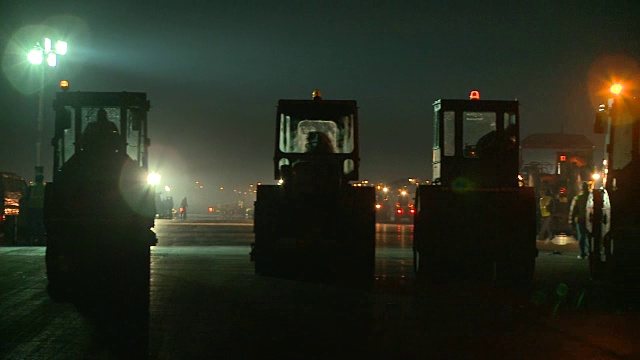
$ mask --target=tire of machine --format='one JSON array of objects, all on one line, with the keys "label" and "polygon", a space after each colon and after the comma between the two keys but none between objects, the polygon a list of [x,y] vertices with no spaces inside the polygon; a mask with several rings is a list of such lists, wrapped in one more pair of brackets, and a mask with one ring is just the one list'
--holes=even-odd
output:
[{"label": "tire of machine", "polygon": [[254,249],[255,255],[254,261],[255,273],[256,275],[265,276],[273,276],[273,267],[272,263],[271,258],[264,249],[256,248]]},{"label": "tire of machine", "polygon": [[278,222],[281,193],[280,188],[266,187],[262,187],[258,188],[257,201],[255,202],[254,225],[255,240],[253,250],[252,248],[255,274],[261,276],[274,276],[275,272],[273,267],[275,262],[273,256],[273,245],[277,236],[276,229]]},{"label": "tire of machine", "polygon": [[71,290],[70,286],[71,278],[68,268],[68,261],[62,248],[58,235],[49,234],[45,255],[45,262],[47,273],[48,284],[47,285],[47,291],[50,297],[55,301],[65,301],[70,299],[71,295]]}]

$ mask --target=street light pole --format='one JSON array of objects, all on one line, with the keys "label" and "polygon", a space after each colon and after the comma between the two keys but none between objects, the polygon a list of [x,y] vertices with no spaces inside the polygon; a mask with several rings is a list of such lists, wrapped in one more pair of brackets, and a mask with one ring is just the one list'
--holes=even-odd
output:
[{"label": "street light pole", "polygon": [[45,75],[45,67],[40,65],[40,86],[38,106],[37,127],[36,152],[36,158],[35,171],[36,179],[44,175],[44,171],[42,163],[42,145],[44,134],[44,97]]},{"label": "street light pole", "polygon": [[44,179],[44,172],[42,162],[42,143],[44,136],[44,94],[46,81],[45,80],[45,67],[43,63],[46,56],[46,62],[49,67],[57,67],[57,55],[65,55],[67,52],[67,43],[64,41],[57,41],[55,47],[52,47],[52,40],[49,38],[44,38],[44,47],[37,43],[32,50],[28,53],[27,57],[30,62],[35,65],[41,65],[40,70],[40,84],[38,106],[37,128],[36,151],[35,179],[40,182]]}]

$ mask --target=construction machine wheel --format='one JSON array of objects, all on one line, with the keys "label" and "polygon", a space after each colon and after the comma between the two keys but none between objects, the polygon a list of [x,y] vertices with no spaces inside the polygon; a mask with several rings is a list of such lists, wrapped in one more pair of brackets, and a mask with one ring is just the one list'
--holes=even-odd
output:
[{"label": "construction machine wheel", "polygon": [[274,247],[277,240],[280,208],[280,203],[281,189],[276,186],[263,185],[258,187],[257,196],[257,200],[255,204],[254,225],[255,241],[252,247],[252,257],[256,275],[265,276],[275,276],[279,273],[277,270],[277,262],[275,258]]},{"label": "construction machine wheel", "polygon": [[[356,282],[364,282],[373,281],[375,273],[375,193],[373,188],[361,187],[353,187],[348,190],[346,202],[347,206],[342,207],[347,211],[343,216],[344,222],[342,225],[347,227],[346,237],[343,243],[347,245],[347,252],[343,256],[343,261],[339,262],[340,272],[339,276],[345,276],[351,278]],[[341,226],[337,224],[338,228]]]},{"label": "construction machine wheel", "polygon": [[65,301],[70,299],[71,295],[71,286],[72,280],[67,255],[64,251],[59,235],[55,234],[48,234],[45,256],[45,262],[46,266],[48,283],[47,286],[47,291],[50,297],[56,301]]}]

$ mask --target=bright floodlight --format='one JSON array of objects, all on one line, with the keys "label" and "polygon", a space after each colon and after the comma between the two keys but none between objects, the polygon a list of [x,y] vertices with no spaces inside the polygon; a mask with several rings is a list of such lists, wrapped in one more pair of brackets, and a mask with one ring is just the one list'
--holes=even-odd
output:
[{"label": "bright floodlight", "polygon": [[47,62],[50,67],[55,67],[57,64],[57,57],[55,53],[49,53],[47,56]]},{"label": "bright floodlight", "polygon": [[596,180],[600,179],[600,175],[599,173],[595,173],[592,175],[592,179],[595,180]]},{"label": "bright floodlight", "polygon": [[150,173],[148,176],[147,180],[148,184],[152,185],[156,185],[159,183],[161,179],[161,175],[156,173]]},{"label": "bright floodlight", "polygon": [[55,52],[59,55],[65,55],[67,52],[67,42],[63,41],[57,41],[56,44],[55,48]]},{"label": "bright floodlight", "polygon": [[45,52],[50,52],[52,49],[52,40],[49,38],[45,38],[44,41],[44,48]]},{"label": "bright floodlight", "polygon": [[610,92],[615,95],[619,95],[622,91],[622,87],[623,88],[621,84],[615,83],[617,84],[613,84],[610,88]]},{"label": "bright floodlight", "polygon": [[38,49],[32,49],[28,54],[28,59],[32,64],[37,65],[41,64],[43,61],[43,54],[42,50]]},{"label": "bright floodlight", "polygon": [[167,192],[170,192],[171,188],[168,186],[164,186],[164,190]]}]

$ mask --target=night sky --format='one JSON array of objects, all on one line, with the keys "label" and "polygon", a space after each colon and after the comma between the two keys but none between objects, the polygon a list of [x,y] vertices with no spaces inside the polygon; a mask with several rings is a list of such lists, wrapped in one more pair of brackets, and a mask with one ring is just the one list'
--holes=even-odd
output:
[{"label": "night sky", "polygon": [[[211,198],[213,202],[225,201],[218,187],[240,189],[257,182],[273,183],[272,162],[277,99],[308,99],[315,88],[321,89],[325,99],[357,99],[360,108],[361,178],[384,182],[407,177],[430,178],[432,101],[441,98],[467,98],[470,90],[479,89],[483,99],[520,100],[523,135],[558,131],[585,134],[602,149],[603,137],[590,134],[594,113],[603,96],[599,91],[614,77],[629,79],[640,74],[640,1],[322,1],[157,1],[146,3],[130,1],[27,1],[7,0],[0,2],[0,40],[3,68],[0,76],[0,171],[16,172],[28,180],[33,178],[38,92],[34,66],[27,63],[26,52],[46,35],[69,42],[69,51],[54,69],[47,69],[45,146],[44,159],[46,180],[51,180],[52,101],[59,79],[69,79],[72,90],[147,92],[150,102],[151,170],[161,173],[164,184],[172,186],[176,194]],[[197,180],[206,185],[199,195],[193,195],[193,182]]]}]

